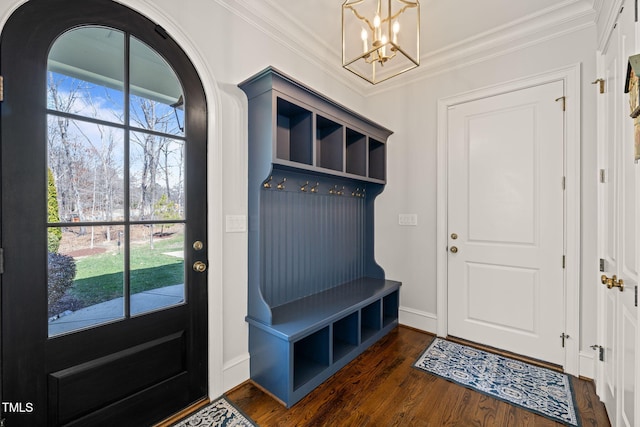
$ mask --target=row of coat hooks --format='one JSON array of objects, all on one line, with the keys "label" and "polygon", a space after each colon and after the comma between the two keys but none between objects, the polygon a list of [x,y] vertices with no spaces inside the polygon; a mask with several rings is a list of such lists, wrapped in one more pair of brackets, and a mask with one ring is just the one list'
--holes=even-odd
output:
[{"label": "row of coat hooks", "polygon": [[[343,186],[334,185],[332,186],[328,186],[328,194],[332,195],[341,196],[350,194],[352,197],[365,198],[366,190],[364,187],[358,187],[350,192]],[[270,176],[263,184],[263,188],[268,189],[285,190],[287,183],[286,177],[283,177],[281,181],[277,183],[273,183],[273,176]],[[320,183],[316,181],[313,186],[308,180],[305,183],[298,186],[300,192],[307,192],[317,194],[321,193]]]}]

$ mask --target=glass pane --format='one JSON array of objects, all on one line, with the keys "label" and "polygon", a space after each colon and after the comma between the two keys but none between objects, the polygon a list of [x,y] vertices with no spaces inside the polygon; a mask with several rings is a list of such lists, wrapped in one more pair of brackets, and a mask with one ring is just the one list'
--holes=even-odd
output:
[{"label": "glass pane", "polygon": [[67,32],[58,38],[52,47],[48,56],[47,91],[47,105],[49,109],[123,124],[124,112],[124,34],[116,30],[98,27],[81,27]]},{"label": "glass pane", "polygon": [[132,37],[130,43],[130,125],[144,129],[180,136],[184,135],[184,107],[182,87],[174,72],[164,59],[153,50],[138,40]]},{"label": "glass pane", "polygon": [[123,130],[101,125],[49,115],[48,120],[48,162],[49,174],[48,191],[50,223],[61,222],[110,221],[122,220],[124,215],[124,188]]},{"label": "glass pane", "polygon": [[147,224],[147,225],[131,225],[131,258],[130,275],[131,303],[130,307],[131,315],[139,314],[179,304],[184,302],[184,224]]},{"label": "glass pane", "polygon": [[184,172],[185,168],[184,141],[168,138],[146,133],[132,132],[130,139],[130,210],[131,219],[138,220],[175,220],[184,218]]},{"label": "glass pane", "polygon": [[49,337],[121,319],[124,315],[124,302],[123,298],[124,280],[124,226],[75,226],[59,228],[52,227],[48,229],[49,239],[48,272],[48,295]]}]

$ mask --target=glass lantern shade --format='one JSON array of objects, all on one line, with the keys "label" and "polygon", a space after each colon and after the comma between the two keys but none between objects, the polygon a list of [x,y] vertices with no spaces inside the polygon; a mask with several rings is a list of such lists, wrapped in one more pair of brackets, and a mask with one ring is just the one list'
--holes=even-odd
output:
[{"label": "glass lantern shade", "polygon": [[371,83],[376,84],[419,66],[420,10],[419,0],[348,0],[343,3],[342,14],[343,67]]}]

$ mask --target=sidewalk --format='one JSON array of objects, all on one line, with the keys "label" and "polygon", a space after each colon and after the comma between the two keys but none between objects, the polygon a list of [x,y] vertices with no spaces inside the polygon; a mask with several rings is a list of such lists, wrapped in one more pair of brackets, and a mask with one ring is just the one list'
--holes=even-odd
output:
[{"label": "sidewalk", "polygon": [[[49,323],[49,336],[54,336],[100,324],[111,322],[123,318],[124,304],[124,299],[121,297],[115,299],[84,308],[50,322]],[[184,285],[180,284],[147,291],[131,295],[131,302],[130,311],[132,316],[179,304],[184,301]]]}]

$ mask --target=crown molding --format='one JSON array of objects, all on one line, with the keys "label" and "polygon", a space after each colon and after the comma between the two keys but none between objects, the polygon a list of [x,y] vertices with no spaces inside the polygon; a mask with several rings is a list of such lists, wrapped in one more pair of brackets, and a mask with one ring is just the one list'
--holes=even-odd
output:
[{"label": "crown molding", "polygon": [[[364,84],[355,85],[350,73],[341,68],[341,52],[337,52],[326,41],[311,33],[283,8],[273,0],[262,0],[258,2],[254,0],[215,0],[218,4],[294,53],[325,73],[332,79],[352,89],[361,96],[366,96],[365,89],[369,86]],[[284,69],[277,64],[269,64]],[[313,56],[310,52],[314,52]]]},{"label": "crown molding", "polygon": [[623,4],[625,0],[614,0],[606,2],[601,1],[600,8],[597,21],[596,22],[598,33],[597,46],[598,52],[604,52],[607,48],[611,36]]},{"label": "crown molding", "polygon": [[343,69],[341,65],[341,54],[338,47],[328,45],[327,41],[310,32],[276,0],[265,0],[258,2],[250,0],[214,0],[218,3],[245,21],[327,74],[331,78],[337,82],[348,87],[363,97],[371,96],[452,70],[463,67],[515,51],[539,43],[596,25],[603,17],[602,6],[604,0],[563,0],[552,6],[514,21],[422,55],[419,67],[402,75],[373,86]]}]

